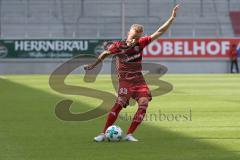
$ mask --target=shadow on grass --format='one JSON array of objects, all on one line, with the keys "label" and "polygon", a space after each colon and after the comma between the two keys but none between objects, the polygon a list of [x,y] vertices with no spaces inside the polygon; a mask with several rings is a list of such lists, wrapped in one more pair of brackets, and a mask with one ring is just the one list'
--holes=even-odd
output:
[{"label": "shadow on grass", "polygon": [[[138,160],[145,159],[184,160],[201,160],[205,159],[210,160],[236,160],[240,158],[238,151],[231,151],[203,141],[202,139],[198,139],[186,136],[179,133],[169,131],[163,128],[159,128],[143,124],[138,130],[136,135],[141,141],[137,143],[110,143],[106,142],[102,143],[96,143],[92,142],[92,138],[101,131],[106,117],[99,118],[86,122],[65,122],[58,119],[54,114],[54,105],[64,98],[62,97],[53,95],[48,93],[6,80],[0,79],[1,96],[0,107],[0,126],[1,128],[0,139],[4,137],[4,141],[0,150],[0,159],[17,159],[32,160],[43,159],[48,160],[56,159],[60,160],[87,159],[112,159],[119,160],[125,159]],[[77,102],[74,104],[87,110],[93,107],[86,104]],[[118,121],[118,124],[123,128],[127,128],[130,122]]]}]

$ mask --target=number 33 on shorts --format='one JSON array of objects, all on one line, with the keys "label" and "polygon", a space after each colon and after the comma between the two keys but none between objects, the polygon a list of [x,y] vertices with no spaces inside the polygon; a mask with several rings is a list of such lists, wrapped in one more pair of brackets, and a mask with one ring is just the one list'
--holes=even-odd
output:
[{"label": "number 33 on shorts", "polygon": [[126,88],[120,88],[119,90],[119,94],[126,94],[124,95],[128,94],[128,89]]}]

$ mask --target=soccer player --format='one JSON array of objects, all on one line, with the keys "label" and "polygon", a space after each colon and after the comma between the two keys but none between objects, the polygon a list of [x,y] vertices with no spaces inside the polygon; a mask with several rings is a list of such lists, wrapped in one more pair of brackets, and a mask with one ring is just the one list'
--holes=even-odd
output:
[{"label": "soccer player", "polygon": [[149,101],[152,99],[151,94],[142,74],[142,67],[141,63],[142,59],[142,52],[145,47],[153,41],[157,39],[166,32],[173,22],[176,16],[179,5],[176,5],[173,10],[170,18],[155,32],[151,36],[142,37],[144,32],[143,26],[138,24],[133,24],[130,29],[127,39],[123,41],[117,41],[112,44],[102,53],[100,55],[95,63],[86,65],[84,68],[86,70],[91,70],[109,55],[117,55],[116,67],[119,81],[118,96],[115,104],[108,115],[106,123],[104,128],[101,134],[94,138],[94,141],[100,142],[105,140],[106,138],[104,133],[109,126],[113,125],[117,118],[119,113],[122,109],[127,107],[129,103],[129,99],[132,98],[136,100],[138,104],[138,109],[133,118],[132,122],[124,139],[127,141],[139,141],[133,137],[133,133],[144,118]]},{"label": "soccer player", "polygon": [[231,73],[233,73],[233,68],[235,64],[236,72],[239,73],[238,60],[238,51],[236,43],[235,45],[234,43],[231,47],[230,51],[228,52],[230,52],[230,56],[231,68]]}]

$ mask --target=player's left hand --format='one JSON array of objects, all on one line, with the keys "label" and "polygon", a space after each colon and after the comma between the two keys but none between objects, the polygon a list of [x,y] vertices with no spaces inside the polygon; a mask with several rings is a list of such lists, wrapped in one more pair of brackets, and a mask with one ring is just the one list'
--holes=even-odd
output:
[{"label": "player's left hand", "polygon": [[172,12],[172,17],[175,18],[177,14],[177,10],[180,8],[180,4],[177,4],[174,8]]}]

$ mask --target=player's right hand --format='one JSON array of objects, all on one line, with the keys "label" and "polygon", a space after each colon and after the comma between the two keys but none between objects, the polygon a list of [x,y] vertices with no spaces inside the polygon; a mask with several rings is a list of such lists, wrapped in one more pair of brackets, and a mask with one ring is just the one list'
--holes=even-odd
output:
[{"label": "player's right hand", "polygon": [[95,67],[91,64],[86,64],[88,65],[84,65],[84,70],[91,70]]}]

